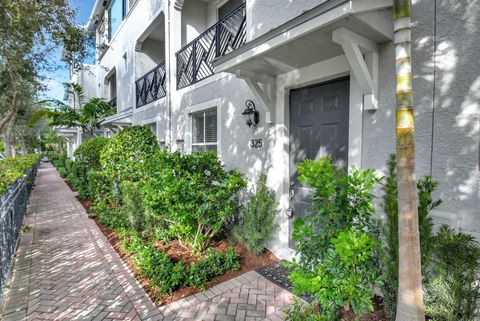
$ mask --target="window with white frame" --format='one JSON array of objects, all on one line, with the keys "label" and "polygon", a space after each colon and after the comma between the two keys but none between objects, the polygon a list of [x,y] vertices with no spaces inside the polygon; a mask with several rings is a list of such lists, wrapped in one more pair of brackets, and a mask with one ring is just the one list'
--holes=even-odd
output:
[{"label": "window with white frame", "polygon": [[217,151],[217,112],[216,108],[191,114],[192,124],[192,152]]},{"label": "window with white frame", "polygon": [[153,122],[146,125],[146,127],[147,127],[151,130],[154,135],[158,134],[157,133],[157,127],[156,122]]}]

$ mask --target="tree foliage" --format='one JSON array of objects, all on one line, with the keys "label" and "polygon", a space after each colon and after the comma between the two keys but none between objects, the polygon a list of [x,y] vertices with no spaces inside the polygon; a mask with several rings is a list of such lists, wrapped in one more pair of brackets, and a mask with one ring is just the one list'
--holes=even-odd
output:
[{"label": "tree foliage", "polygon": [[82,29],[74,23],[75,11],[71,9],[69,0],[38,0],[32,1],[20,0],[1,0],[0,5],[0,64],[0,123],[0,133],[4,132],[8,125],[11,132],[16,125],[16,118],[23,105],[34,106],[39,91],[46,88],[40,84],[43,80],[42,71],[53,70],[59,65],[49,58],[54,49],[63,46],[65,50],[67,58],[71,64],[77,66],[88,54],[85,44],[88,36]]}]

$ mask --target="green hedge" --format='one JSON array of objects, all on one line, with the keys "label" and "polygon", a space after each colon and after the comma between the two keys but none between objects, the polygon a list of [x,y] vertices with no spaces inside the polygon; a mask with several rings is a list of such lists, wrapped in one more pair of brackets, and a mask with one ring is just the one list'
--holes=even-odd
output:
[{"label": "green hedge", "polygon": [[0,195],[3,195],[8,187],[19,179],[30,169],[35,166],[39,159],[39,155],[33,154],[28,154],[30,155],[18,156],[14,158],[8,156],[5,160],[0,160]]},{"label": "green hedge", "polygon": [[109,138],[99,137],[97,138],[93,138],[81,144],[78,149],[74,153],[75,160],[72,164],[70,160],[65,161],[65,166],[67,169],[67,162],[69,169],[67,170],[68,174],[68,179],[78,193],[79,197],[83,199],[94,198],[96,194],[90,194],[89,191],[90,190],[88,176],[89,171],[94,170],[101,170],[100,160],[99,162],[101,152],[109,142]]},{"label": "green hedge", "polygon": [[207,248],[212,238],[216,236],[239,212],[238,193],[245,188],[247,183],[242,174],[234,170],[227,171],[215,153],[194,153],[187,155],[182,155],[178,152],[173,154],[160,153],[149,168],[149,173],[142,191],[145,203],[150,207],[156,220],[169,223],[169,234],[174,235],[180,240],[191,245],[195,251],[202,251]]},{"label": "green hedge", "polygon": [[159,145],[155,136],[148,127],[141,126],[132,126],[121,131],[111,139],[102,151],[100,159],[101,164],[106,173],[112,177],[116,177],[120,181],[126,180],[135,181],[145,177],[146,174],[145,167],[147,160],[160,151]]}]

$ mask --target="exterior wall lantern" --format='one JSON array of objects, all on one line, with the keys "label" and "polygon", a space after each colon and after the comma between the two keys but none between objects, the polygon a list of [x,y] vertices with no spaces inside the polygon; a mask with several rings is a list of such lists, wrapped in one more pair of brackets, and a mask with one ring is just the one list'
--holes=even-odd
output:
[{"label": "exterior wall lantern", "polygon": [[256,110],[254,102],[251,100],[246,100],[245,104],[246,108],[242,113],[249,128],[250,127],[255,126],[259,123],[260,117],[259,112]]}]

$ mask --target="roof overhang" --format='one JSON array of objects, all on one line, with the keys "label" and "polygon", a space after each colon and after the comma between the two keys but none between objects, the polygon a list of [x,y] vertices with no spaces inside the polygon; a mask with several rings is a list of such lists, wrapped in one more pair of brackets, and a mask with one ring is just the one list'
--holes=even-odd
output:
[{"label": "roof overhang", "polygon": [[364,0],[360,1],[344,0],[329,0],[306,12],[294,19],[248,42],[240,48],[222,57],[217,58],[213,63],[215,73],[224,72],[231,73],[244,80],[257,97],[269,110],[266,116],[268,123],[273,123],[275,117],[274,113],[276,101],[276,80],[278,76],[297,71],[303,68],[340,56],[345,55],[352,71],[359,80],[366,82],[362,89],[364,94],[364,108],[373,110],[377,108],[376,100],[378,72],[378,44],[389,42],[393,39],[392,0]]},{"label": "roof overhang", "polygon": [[[250,69],[260,74],[271,76],[276,76],[322,60],[328,59],[342,54],[341,48],[332,41],[332,33],[335,29],[342,28],[352,30],[376,43],[384,43],[393,40],[392,11],[391,13],[392,0],[364,0],[360,1],[336,0],[330,0],[306,12],[294,19],[274,29],[247,43],[240,48],[224,56],[217,58],[213,63],[215,73],[222,72],[236,73],[236,71]],[[374,15],[376,19],[370,19]]]},{"label": "roof overhang", "polygon": [[133,108],[131,107],[129,108],[124,110],[114,115],[106,117],[101,122],[101,126],[105,127],[114,131],[120,130],[126,127],[128,127],[132,125],[132,120]]}]

